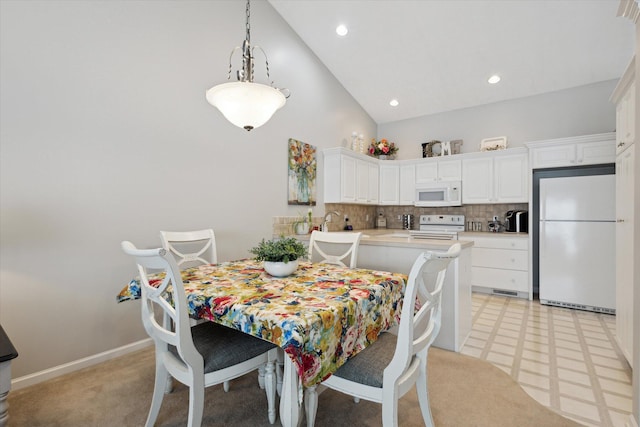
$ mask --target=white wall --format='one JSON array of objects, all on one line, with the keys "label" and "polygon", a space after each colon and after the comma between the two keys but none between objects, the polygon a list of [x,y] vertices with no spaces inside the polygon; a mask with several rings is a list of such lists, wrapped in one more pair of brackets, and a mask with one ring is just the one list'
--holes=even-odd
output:
[{"label": "white wall", "polygon": [[[140,320],[139,302],[116,303],[115,296],[135,273],[133,262],[120,251],[120,240],[128,239],[141,247],[159,247],[159,229],[178,230],[214,227],[218,241],[219,260],[229,260],[249,256],[248,250],[262,238],[271,236],[271,216],[294,215],[301,209],[287,206],[287,139],[292,137],[322,148],[346,144],[353,129],[374,137],[376,125],[301,41],[266,1],[252,1],[251,26],[252,43],[262,46],[268,54],[272,78],[278,86],[291,89],[289,102],[264,126],[249,133],[230,124],[205,99],[205,89],[226,80],[229,53],[234,46],[240,45],[245,35],[245,3],[240,1],[4,1],[0,2],[1,53],[0,84],[0,322],[20,353],[13,365],[14,378],[53,367],[146,338]],[[323,214],[322,183],[319,179],[317,215]],[[265,81],[260,58],[256,63],[257,79]]]},{"label": "white wall", "polygon": [[422,157],[422,143],[434,140],[464,140],[460,151],[464,153],[479,151],[480,141],[485,138],[505,136],[508,138],[508,147],[524,146],[524,142],[609,132],[615,131],[615,106],[608,100],[618,80],[613,80],[550,93],[448,112],[378,125],[378,137],[392,140],[399,145],[398,159]]}]

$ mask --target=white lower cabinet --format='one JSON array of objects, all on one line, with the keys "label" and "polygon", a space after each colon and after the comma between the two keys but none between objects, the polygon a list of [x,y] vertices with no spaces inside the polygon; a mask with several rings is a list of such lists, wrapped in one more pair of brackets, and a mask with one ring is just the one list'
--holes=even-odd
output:
[{"label": "white lower cabinet", "polygon": [[472,249],[472,268],[471,281],[473,291],[525,298],[530,298],[529,271],[529,250],[528,235],[497,234],[487,233],[461,233],[458,239],[474,241],[474,245]]}]

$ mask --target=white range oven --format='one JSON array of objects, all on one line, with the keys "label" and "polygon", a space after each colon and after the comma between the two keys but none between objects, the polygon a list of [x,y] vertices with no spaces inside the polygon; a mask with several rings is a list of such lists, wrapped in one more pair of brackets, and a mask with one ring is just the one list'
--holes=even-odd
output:
[{"label": "white range oven", "polygon": [[411,237],[418,238],[430,239],[451,240],[458,240],[458,232],[463,232],[465,228],[465,215],[420,215],[419,220],[419,230],[410,230]]}]

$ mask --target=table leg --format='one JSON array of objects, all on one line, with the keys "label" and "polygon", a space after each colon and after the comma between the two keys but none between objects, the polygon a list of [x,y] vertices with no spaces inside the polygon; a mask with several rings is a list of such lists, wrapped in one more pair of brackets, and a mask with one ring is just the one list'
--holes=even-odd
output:
[{"label": "table leg", "polygon": [[302,419],[302,389],[299,385],[299,378],[293,363],[289,357],[284,357],[284,369],[282,391],[280,403],[280,417],[283,427],[298,427]]}]

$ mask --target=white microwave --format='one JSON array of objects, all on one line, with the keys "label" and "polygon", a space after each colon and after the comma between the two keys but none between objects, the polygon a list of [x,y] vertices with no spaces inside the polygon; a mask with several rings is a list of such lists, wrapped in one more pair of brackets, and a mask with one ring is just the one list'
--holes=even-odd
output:
[{"label": "white microwave", "polygon": [[439,181],[431,183],[416,184],[416,192],[414,205],[420,207],[460,206],[461,206],[461,181]]}]

